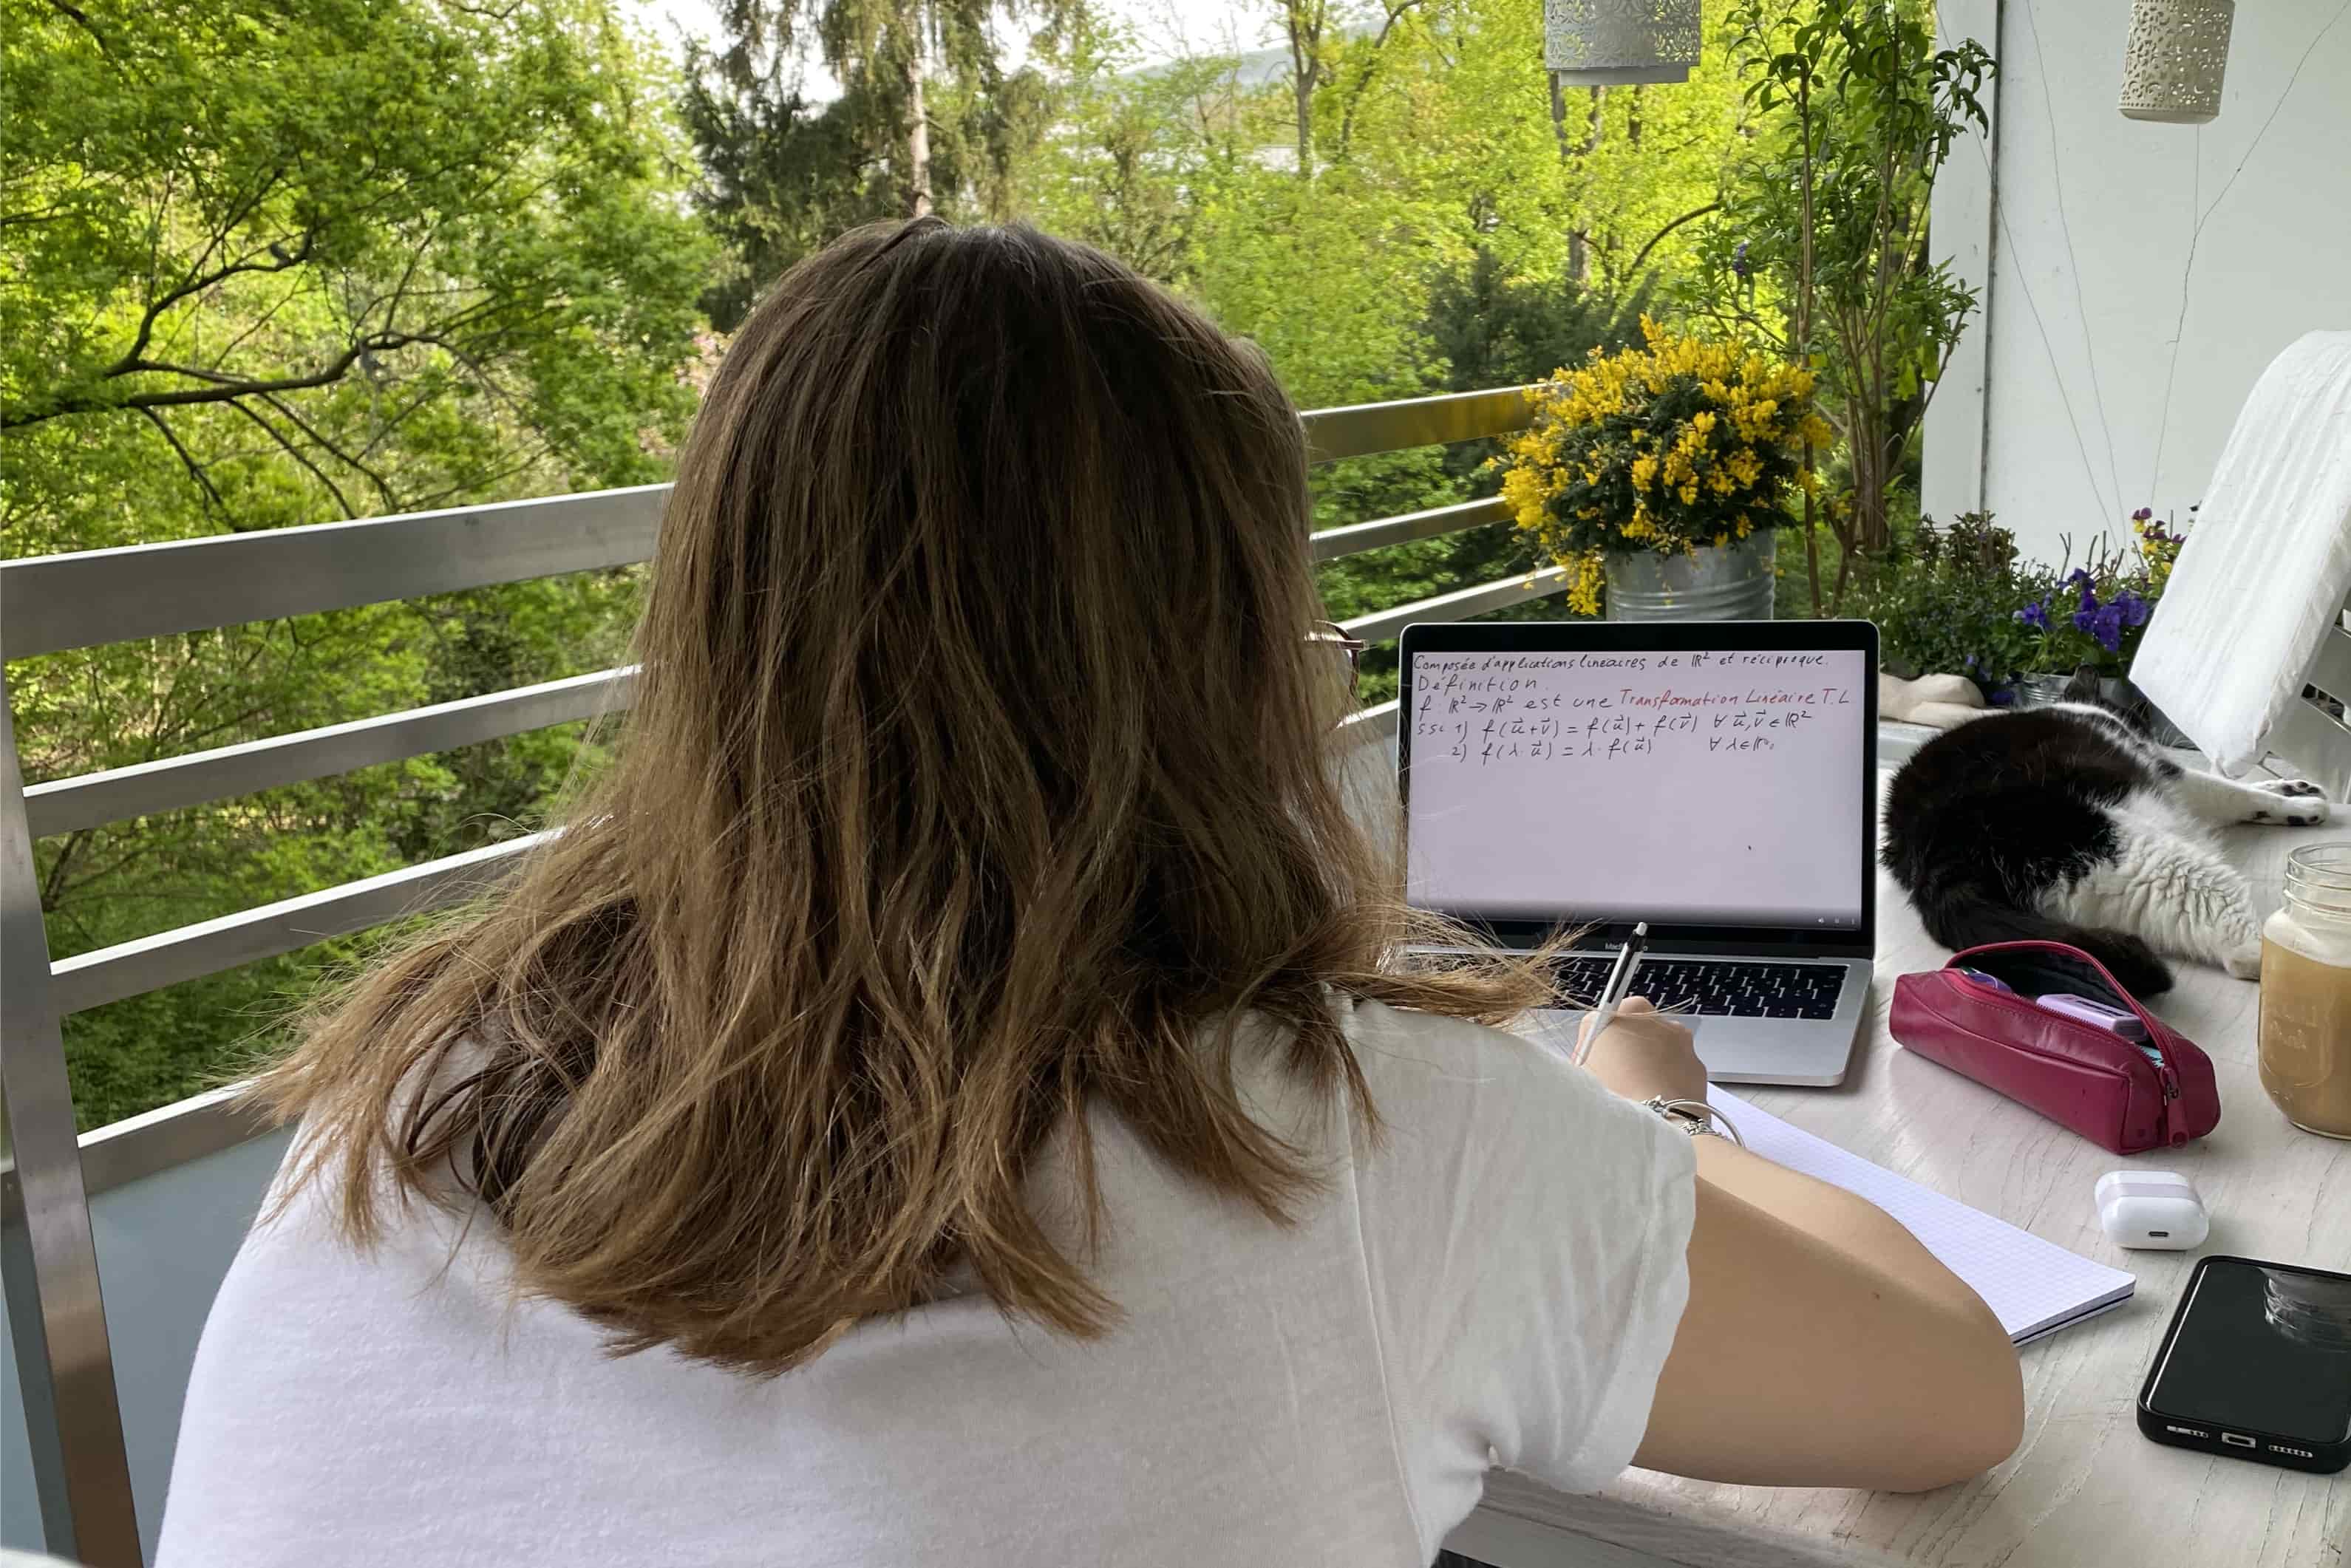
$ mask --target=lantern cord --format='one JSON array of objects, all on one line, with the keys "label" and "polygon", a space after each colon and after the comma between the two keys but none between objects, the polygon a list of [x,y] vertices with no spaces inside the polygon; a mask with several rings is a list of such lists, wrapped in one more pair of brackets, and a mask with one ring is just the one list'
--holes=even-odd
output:
[{"label": "lantern cord", "polygon": [[[2045,53],[2040,43],[2032,5],[2028,1],[2022,8],[2032,37],[2034,63],[2050,131],[2049,160],[2067,267],[2076,302],[2076,315],[2092,386],[2093,404],[2105,453],[2109,481],[2113,487],[2112,503],[2101,502],[2110,521],[2123,511],[2124,493],[2118,477],[2111,426],[2105,410],[2087,310],[2067,214],[2054,112],[2045,69]],[[2090,462],[2085,452],[2085,466]]]},{"label": "lantern cord", "polygon": [[[2085,482],[2095,499],[2103,507],[2095,466],[2088,453],[2065,382],[2055,357],[2053,347],[2032,289],[2026,269],[2011,261],[2013,277],[2001,285],[2004,292],[2011,282],[2023,298],[2044,351],[2054,387],[2084,467]],[[1981,136],[1965,137],[1983,165],[1991,211],[2006,254],[2013,259],[2022,256],[2008,222],[1997,176]],[[1949,37],[1943,34],[1939,15],[1935,25],[1943,47],[1949,47]],[[1984,330],[1990,331],[1988,317],[1982,324]]]},{"label": "lantern cord", "polygon": [[[2149,487],[2150,496],[2159,477],[2163,448],[2166,442],[2174,374],[2189,301],[2189,285],[2200,235],[2213,214],[2217,212],[2288,100],[2308,61],[2320,44],[2351,11],[2351,0],[2346,0],[2314,35],[2303,52],[2282,93],[2212,203],[2201,212],[2193,229],[2183,265],[2179,306],[2167,372],[2163,408]],[[2195,193],[2200,186],[2200,128],[2196,143],[2197,162]],[[2190,210],[2195,211],[2197,196],[2192,193]]]}]

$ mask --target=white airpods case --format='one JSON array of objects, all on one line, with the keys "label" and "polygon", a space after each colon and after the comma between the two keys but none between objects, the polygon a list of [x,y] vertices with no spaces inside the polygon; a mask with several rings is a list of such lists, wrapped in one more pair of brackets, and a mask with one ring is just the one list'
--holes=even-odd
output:
[{"label": "white airpods case", "polygon": [[2125,1170],[2110,1173],[2096,1182],[2095,1199],[2100,1222],[2107,1237],[2123,1249],[2187,1250],[2202,1246],[2210,1232],[2209,1218],[2192,1184],[2184,1176],[2172,1172]]}]

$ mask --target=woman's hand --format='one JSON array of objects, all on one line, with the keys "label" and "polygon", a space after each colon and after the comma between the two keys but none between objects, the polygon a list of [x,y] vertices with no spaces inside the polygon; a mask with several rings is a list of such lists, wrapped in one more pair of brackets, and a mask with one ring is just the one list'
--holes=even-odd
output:
[{"label": "woman's hand", "polygon": [[1585,1066],[1606,1088],[1625,1098],[1643,1102],[1655,1098],[1704,1101],[1708,1088],[1705,1068],[1694,1052],[1692,1030],[1657,1012],[1646,998],[1634,995],[1625,999],[1612,1022],[1591,1047]]}]

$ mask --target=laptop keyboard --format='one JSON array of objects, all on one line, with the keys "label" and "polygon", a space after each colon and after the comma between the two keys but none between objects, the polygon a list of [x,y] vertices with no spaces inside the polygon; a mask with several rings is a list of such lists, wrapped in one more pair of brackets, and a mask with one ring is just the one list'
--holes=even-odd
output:
[{"label": "laptop keyboard", "polygon": [[[1699,959],[1645,958],[1634,978],[1632,992],[1645,996],[1661,1010],[1678,1010],[1704,1015],[1824,1019],[1834,1017],[1845,970],[1837,965]],[[1613,955],[1567,957],[1558,965],[1559,994],[1563,1003],[1585,1007],[1604,989],[1614,960]]]}]

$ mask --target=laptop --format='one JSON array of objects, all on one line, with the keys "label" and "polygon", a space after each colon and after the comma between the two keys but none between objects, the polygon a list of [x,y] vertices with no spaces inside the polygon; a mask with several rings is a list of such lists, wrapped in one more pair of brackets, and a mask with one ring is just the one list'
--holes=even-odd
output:
[{"label": "laptop", "polygon": [[1720,1082],[1830,1086],[1844,1080],[1867,1010],[1876,939],[1876,628],[1865,622],[1567,622],[1411,624],[1400,637],[1398,757],[1410,903],[1459,918],[1500,945],[1528,948],[1561,931],[1581,932],[1559,970],[1559,1004],[1535,1015],[1533,1032],[1566,1045],[1635,922],[1648,925],[1647,952],[1632,990],[1685,1016],[1710,1077]]}]

